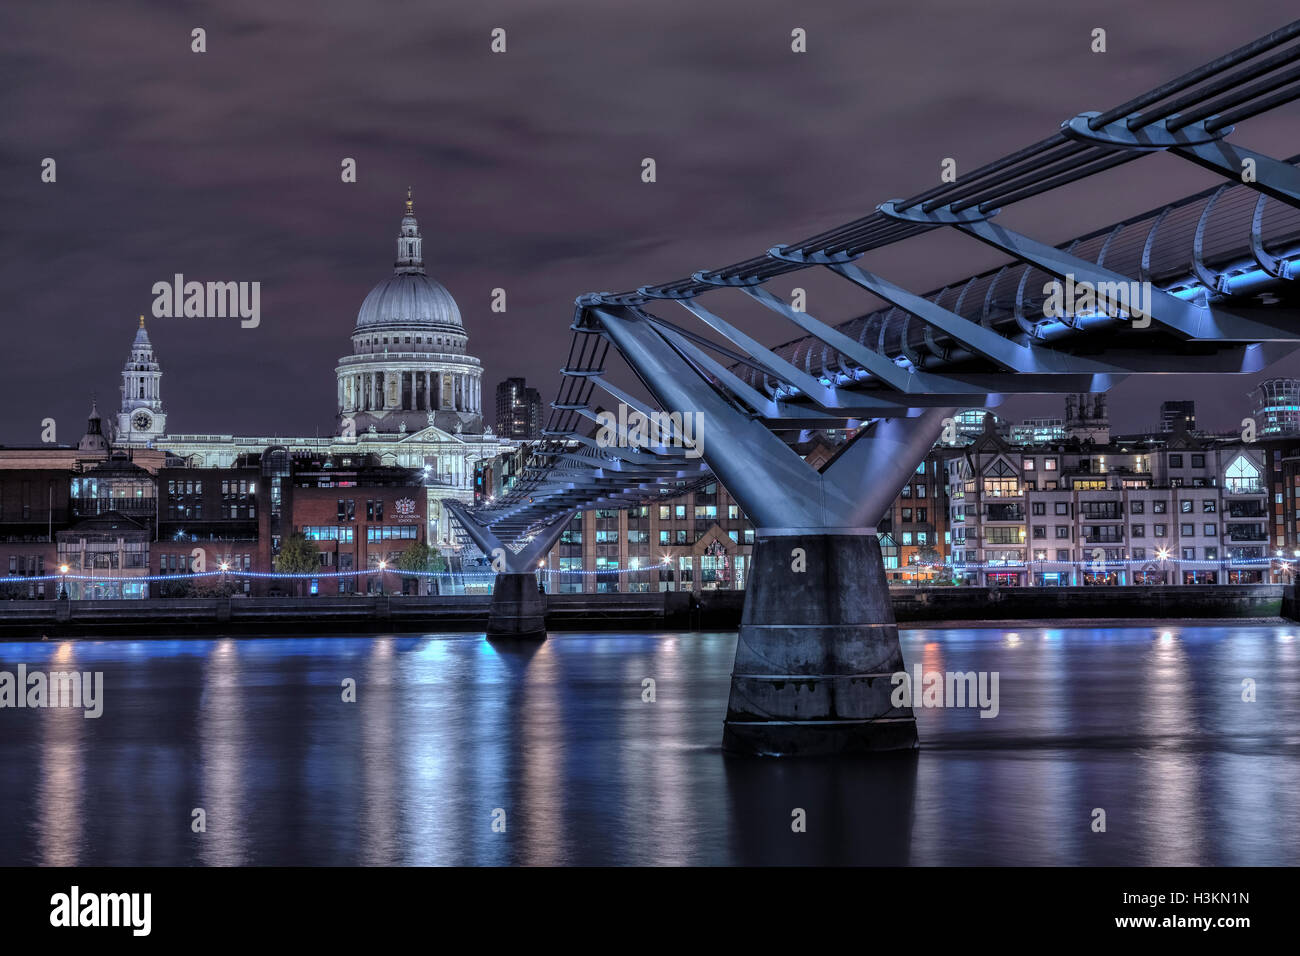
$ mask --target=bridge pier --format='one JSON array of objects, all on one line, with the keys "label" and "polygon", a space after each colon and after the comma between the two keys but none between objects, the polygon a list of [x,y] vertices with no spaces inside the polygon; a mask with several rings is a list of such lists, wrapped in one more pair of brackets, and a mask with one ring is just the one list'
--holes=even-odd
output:
[{"label": "bridge pier", "polygon": [[495,580],[486,633],[487,638],[507,638],[543,640],[547,637],[545,618],[546,608],[546,597],[538,589],[535,573],[530,571],[520,573],[510,572],[498,574]]},{"label": "bridge pier", "polygon": [[755,755],[816,755],[914,749],[919,745],[911,709],[892,707],[890,675],[903,670],[903,660],[886,581],[881,550],[874,531],[847,529],[832,534],[758,533],[737,647],[722,747],[728,752]]},{"label": "bridge pier", "polygon": [[[782,756],[912,749],[918,745],[911,711],[890,707],[890,675],[904,668],[875,525],[933,445],[955,408],[900,409],[896,418],[880,418],[862,429],[824,466],[815,470],[759,420],[726,400],[635,309],[597,309],[603,327],[665,409],[703,413],[710,426],[701,443],[705,460],[758,528],[724,728],[724,750],[735,753]],[[819,394],[815,398],[830,405],[839,400],[835,395]]]},{"label": "bridge pier", "polygon": [[539,529],[517,551],[505,546],[489,527],[476,521],[462,504],[454,500],[445,500],[444,504],[468,535],[491,561],[496,575],[486,631],[486,638],[505,638],[545,640],[547,636],[545,620],[546,598],[539,590],[535,572],[539,559],[550,551],[571,519],[573,512],[566,512]]}]

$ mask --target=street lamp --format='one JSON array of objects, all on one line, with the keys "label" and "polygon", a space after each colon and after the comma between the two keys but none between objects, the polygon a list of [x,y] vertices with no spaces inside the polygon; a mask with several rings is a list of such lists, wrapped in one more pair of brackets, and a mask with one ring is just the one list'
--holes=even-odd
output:
[{"label": "street lamp", "polygon": [[386,570],[387,563],[386,560],[380,560],[378,565],[380,572],[379,582],[380,586],[380,596],[384,596],[384,574]]},{"label": "street lamp", "polygon": [[1163,583],[1167,570],[1166,563],[1170,553],[1169,549],[1165,548],[1161,548],[1157,550],[1157,558],[1161,561],[1162,581]]},{"label": "street lamp", "polygon": [[68,599],[68,594],[66,586],[66,576],[70,569],[68,564],[65,563],[60,565],[60,572],[62,576],[61,582],[60,599]]}]

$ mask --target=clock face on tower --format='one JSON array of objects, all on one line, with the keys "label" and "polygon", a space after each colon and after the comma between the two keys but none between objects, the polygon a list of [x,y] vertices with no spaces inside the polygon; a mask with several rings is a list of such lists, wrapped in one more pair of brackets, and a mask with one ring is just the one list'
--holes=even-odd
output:
[{"label": "clock face on tower", "polygon": [[152,426],[152,418],[148,412],[143,411],[139,411],[132,417],[132,423],[135,429],[139,431],[148,431]]}]

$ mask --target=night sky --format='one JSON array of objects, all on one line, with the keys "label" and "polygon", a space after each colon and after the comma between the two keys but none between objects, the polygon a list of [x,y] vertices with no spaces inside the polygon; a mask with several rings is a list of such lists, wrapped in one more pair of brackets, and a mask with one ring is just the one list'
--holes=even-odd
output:
[{"label": "night sky", "polygon": [[[942,157],[956,157],[959,173],[1040,139],[1077,111],[1107,108],[1285,23],[1285,4],[1236,0],[1118,0],[1065,5],[1022,0],[875,3],[700,0],[500,2],[82,2],[51,1],[0,7],[0,285],[6,314],[0,443],[37,443],[43,417],[58,419],[60,442],[77,440],[93,392],[106,416],[117,411],[119,373],[153,283],[183,272],[187,279],[262,282],[262,326],[242,330],[237,319],[150,319],[149,330],[161,362],[169,432],[304,436],[334,431],[335,368],[367,290],[390,273],[405,187],[413,186],[428,271],[455,295],[484,372],[485,408],[501,378],[523,374],[550,401],[567,351],[574,296],[587,291],[620,291],[727,264],[863,215],[881,201],[935,186]],[[1007,210],[1001,221],[1044,241],[1058,242],[1214,184],[1212,173],[1159,154]],[[1161,398],[1196,398],[1202,427],[1229,428],[1246,413],[1255,376],[1207,379],[1173,375],[1125,382],[1110,397],[1113,425],[1124,430],[1154,425]],[[1001,255],[947,231],[870,254],[862,265],[920,293],[992,266]],[[1241,124],[1233,141],[1282,158],[1300,149],[1298,103]],[[878,304],[835,277],[816,284],[781,279],[773,291],[806,285],[811,314],[839,322]],[[714,303],[772,344],[795,336],[776,315]],[[1061,414],[1061,397],[1020,400],[1001,409],[1012,417]],[[1090,53],[1090,31],[1108,30],[1108,53]],[[808,54],[790,52],[792,28],[807,29]],[[489,311],[492,288],[507,289],[508,313]],[[192,27],[207,29],[207,53],[190,52]],[[57,184],[40,182],[42,158],[57,159]],[[656,158],[658,182],[640,182],[642,157]],[[342,158],[358,160],[359,182],[341,182]],[[507,30],[507,53],[489,51],[492,28]],[[1295,356],[1268,374],[1300,375]]]}]

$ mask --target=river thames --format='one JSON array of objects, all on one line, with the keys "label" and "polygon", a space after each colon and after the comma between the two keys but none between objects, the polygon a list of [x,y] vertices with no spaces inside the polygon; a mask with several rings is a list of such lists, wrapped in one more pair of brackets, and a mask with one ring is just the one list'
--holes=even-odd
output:
[{"label": "river thames", "polygon": [[[981,719],[978,708],[919,709],[920,753],[837,760],[770,760],[723,757],[720,743],[736,634],[560,634],[536,646],[494,645],[477,635],[0,643],[0,670],[103,672],[103,715],[94,720],[73,709],[0,709],[0,864],[96,865],[884,864],[1179,865],[1280,865],[1300,862],[1300,628],[1290,625],[1043,627],[904,630],[900,634],[908,670],[997,672],[998,716]],[[791,828],[796,810],[804,811],[806,832]],[[1243,681],[1254,681],[1254,702],[1243,701]],[[356,681],[356,702],[343,701],[348,680]],[[1105,810],[1105,833],[1094,830],[1097,809]]]}]

